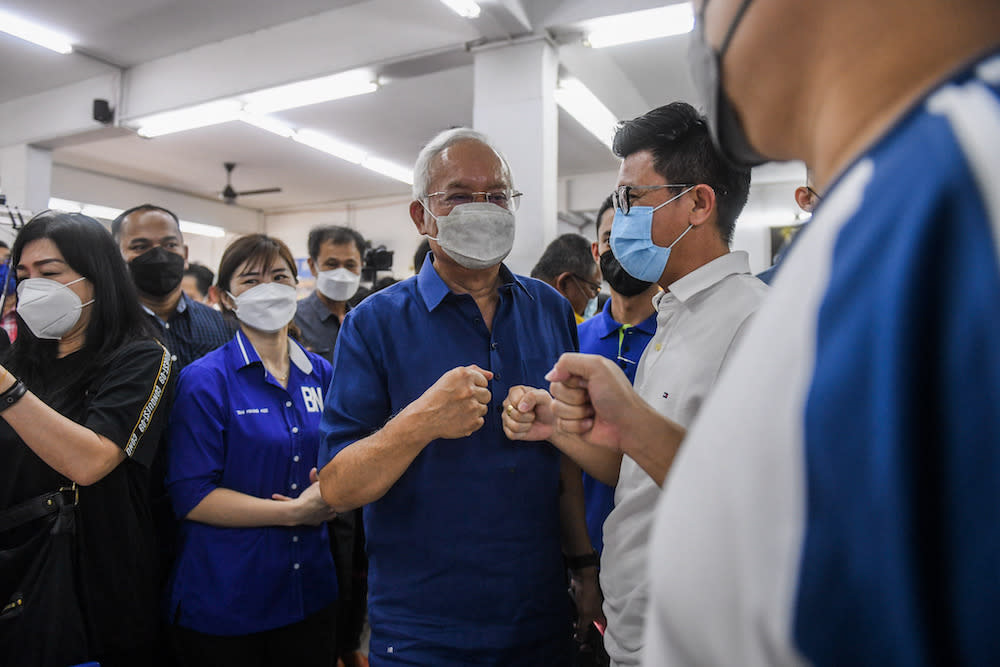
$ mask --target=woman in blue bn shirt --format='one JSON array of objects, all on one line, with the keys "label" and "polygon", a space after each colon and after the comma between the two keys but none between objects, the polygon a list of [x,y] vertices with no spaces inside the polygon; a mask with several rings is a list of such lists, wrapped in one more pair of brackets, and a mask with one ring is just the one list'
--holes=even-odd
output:
[{"label": "woman in blue bn shirt", "polygon": [[296,307],[296,270],[292,254],[281,241],[258,233],[237,239],[225,251],[217,274],[221,305],[240,321],[234,340],[186,367],[180,377],[168,432],[168,491],[181,524],[179,554],[169,583],[168,612],[181,665],[312,665],[328,667],[334,663],[334,623],[337,583],[325,523],[335,515],[320,497],[315,470],[324,393],[330,382],[331,368],[323,358],[309,352],[287,335]]}]

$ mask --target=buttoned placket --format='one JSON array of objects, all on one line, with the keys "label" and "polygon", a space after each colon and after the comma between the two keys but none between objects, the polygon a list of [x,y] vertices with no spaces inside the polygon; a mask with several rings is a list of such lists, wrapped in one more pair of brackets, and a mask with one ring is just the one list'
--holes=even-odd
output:
[{"label": "buttoned placket", "polygon": [[[282,413],[289,435],[291,464],[289,468],[291,477],[287,481],[287,490],[283,495],[293,498],[297,497],[303,490],[295,480],[300,477],[296,473],[300,470],[300,466],[306,464],[302,457],[300,429],[298,425],[300,419],[291,394],[293,368],[289,368],[288,387],[282,387],[273,377],[269,377],[269,381],[283,391],[286,395],[282,403]],[[290,530],[291,552],[291,562],[290,566],[294,574],[299,574],[301,566],[301,526],[293,526]],[[302,605],[302,590],[300,585],[294,593],[299,598],[298,602]]]}]

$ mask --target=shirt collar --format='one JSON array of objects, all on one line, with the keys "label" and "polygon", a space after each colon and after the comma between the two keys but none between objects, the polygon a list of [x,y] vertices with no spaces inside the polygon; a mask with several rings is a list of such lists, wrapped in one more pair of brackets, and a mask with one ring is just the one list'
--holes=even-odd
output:
[{"label": "shirt collar", "polygon": [[[240,368],[246,368],[247,366],[259,363],[263,364],[257,352],[250,341],[247,339],[242,331],[237,331],[236,336],[236,344],[239,356],[242,360],[243,364]],[[306,375],[312,374],[313,369],[312,364],[304,350],[297,342],[290,338],[288,340],[290,361]]]},{"label": "shirt collar", "polygon": [[[312,293],[303,300],[305,306],[311,310],[314,315],[321,321],[325,321],[336,315],[323,303],[317,290]],[[351,309],[350,305],[345,302],[345,314]]]},{"label": "shirt collar", "polygon": [[[594,317],[595,321],[594,325],[597,330],[599,338],[606,338],[618,332],[622,325],[614,319],[611,313],[612,302],[612,298],[608,298],[602,310]],[[634,327],[650,335],[655,334],[656,324],[656,313],[655,310],[652,314]],[[654,303],[656,297],[653,297]]]},{"label": "shirt collar", "polygon": [[[187,301],[189,298],[182,290],[175,312],[178,313],[184,313],[187,309]],[[142,309],[148,314],[156,318],[156,314],[144,304],[140,302]]]},{"label": "shirt collar", "polygon": [[[744,251],[732,251],[705,264],[669,285],[669,293],[676,297],[680,302],[685,302],[697,294],[713,286],[730,275],[737,274],[749,274],[750,270],[748,253]],[[654,300],[657,304],[668,292],[664,292],[656,296]]]},{"label": "shirt collar", "polygon": [[[418,291],[429,312],[433,312],[451,291],[445,282],[441,279],[434,266],[432,259],[432,253],[428,252],[417,278],[417,285]],[[523,283],[505,264],[500,264],[500,273],[501,287],[519,287],[529,298],[533,298]]]}]

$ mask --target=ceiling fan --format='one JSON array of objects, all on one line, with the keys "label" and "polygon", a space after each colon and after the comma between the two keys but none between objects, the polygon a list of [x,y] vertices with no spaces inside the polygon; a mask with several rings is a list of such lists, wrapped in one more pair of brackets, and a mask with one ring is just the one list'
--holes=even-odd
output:
[{"label": "ceiling fan", "polygon": [[227,173],[225,189],[220,194],[221,198],[228,204],[234,204],[238,197],[250,195],[274,193],[281,192],[281,187],[275,187],[242,191],[236,191],[231,184],[231,179],[232,173],[236,165],[234,162],[223,162]]}]

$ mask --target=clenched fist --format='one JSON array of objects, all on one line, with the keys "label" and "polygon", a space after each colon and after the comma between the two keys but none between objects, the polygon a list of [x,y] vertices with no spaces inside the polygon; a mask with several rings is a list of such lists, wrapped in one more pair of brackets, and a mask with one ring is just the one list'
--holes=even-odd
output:
[{"label": "clenched fist", "polygon": [[540,441],[549,439],[552,435],[555,418],[552,411],[552,398],[546,390],[519,385],[511,388],[504,402],[502,422],[504,431],[508,438],[512,440]]},{"label": "clenched fist", "polygon": [[442,438],[451,439],[469,436],[483,426],[491,399],[488,383],[493,376],[492,372],[474,365],[451,369],[447,372],[418,398],[419,413],[423,419],[431,439]]}]

